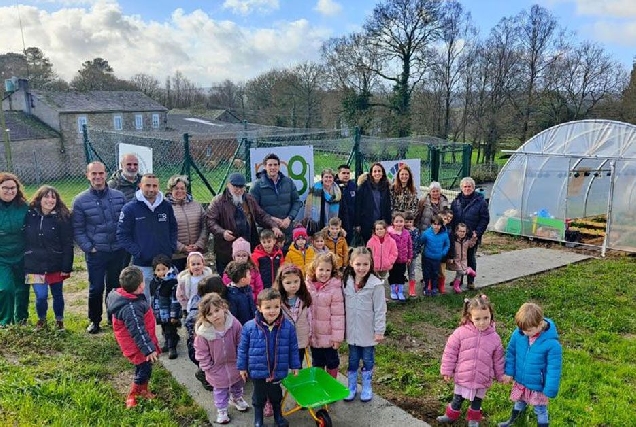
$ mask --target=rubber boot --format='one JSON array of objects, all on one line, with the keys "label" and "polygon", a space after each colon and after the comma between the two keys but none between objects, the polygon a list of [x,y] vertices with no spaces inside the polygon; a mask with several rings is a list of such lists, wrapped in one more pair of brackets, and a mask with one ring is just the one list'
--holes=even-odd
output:
[{"label": "rubber boot", "polygon": [[472,277],[475,277],[477,275],[476,271],[471,268],[472,267],[467,267],[466,272],[466,274]]},{"label": "rubber boot", "polygon": [[479,427],[479,423],[482,419],[482,415],[481,410],[474,410],[470,408],[469,408],[467,412],[468,427]]},{"label": "rubber boot", "polygon": [[393,284],[391,284],[390,287],[390,296],[391,300],[397,300],[398,298],[397,289],[397,285]]},{"label": "rubber boot", "polygon": [[338,368],[334,368],[332,369],[326,369],[326,370],[329,374],[331,376],[335,379],[337,379],[338,375]]},{"label": "rubber boot", "polygon": [[417,296],[416,291],[416,285],[415,280],[409,280],[408,284],[409,286],[409,295],[410,297],[414,297]]},{"label": "rubber boot", "polygon": [[441,416],[438,416],[436,420],[440,423],[452,423],[457,420],[460,416],[461,415],[461,411],[452,409],[451,405],[449,404],[446,408],[445,414]]},{"label": "rubber boot", "polygon": [[136,406],[137,406],[137,401],[136,399],[140,392],[140,390],[139,385],[133,383],[130,390],[126,400],[126,407],[128,408],[132,408]]},{"label": "rubber boot", "polygon": [[178,353],[176,347],[177,346],[173,346],[169,348],[169,359],[175,359],[178,357]]},{"label": "rubber boot", "polygon": [[161,348],[161,352],[164,353],[168,352],[171,346],[172,346],[170,340],[164,335],[164,343],[162,347]]},{"label": "rubber boot", "polygon": [[282,415],[281,403],[279,401],[279,403],[275,405],[273,403],[273,410],[275,423],[277,427],[288,427],[289,423],[286,418],[285,419]]},{"label": "rubber boot", "polygon": [[254,406],[254,427],[263,427],[264,425],[263,407],[260,407]]},{"label": "rubber boot", "polygon": [[441,294],[445,294],[445,277],[438,277],[438,285],[439,293]]},{"label": "rubber boot", "polygon": [[363,402],[369,402],[372,398],[372,371],[362,371],[362,390],[360,396],[360,400]]},{"label": "rubber boot", "polygon": [[357,391],[357,385],[358,371],[348,371],[347,377],[348,379],[348,384],[349,394],[345,399],[344,397],[344,401],[349,402],[353,401],[355,398]]},{"label": "rubber boot", "polygon": [[513,409],[511,415],[509,419],[503,422],[498,423],[497,426],[500,427],[511,427],[520,416],[522,412],[522,411],[517,410]]},{"label": "rubber boot", "polygon": [[458,278],[453,281],[453,288],[454,292],[458,294],[462,292],[461,287],[461,280]]},{"label": "rubber boot", "polygon": [[404,295],[404,285],[402,284],[398,284],[397,286],[396,284],[397,292],[397,296],[399,301],[401,302],[405,302],[406,300],[405,296]]},{"label": "rubber boot", "polygon": [[151,392],[148,387],[148,383],[143,384],[139,385],[139,396],[140,396],[146,399],[153,399],[157,396]]}]

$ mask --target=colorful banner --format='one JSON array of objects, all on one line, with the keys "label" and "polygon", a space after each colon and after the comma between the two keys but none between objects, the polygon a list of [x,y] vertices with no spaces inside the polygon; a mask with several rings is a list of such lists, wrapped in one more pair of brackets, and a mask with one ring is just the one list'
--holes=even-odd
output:
[{"label": "colorful banner", "polygon": [[411,170],[413,175],[414,184],[419,196],[421,196],[420,181],[421,172],[421,168],[420,159],[404,159],[400,160],[384,161],[379,162],[385,169],[390,183],[393,183],[399,169],[402,164],[406,164]]}]

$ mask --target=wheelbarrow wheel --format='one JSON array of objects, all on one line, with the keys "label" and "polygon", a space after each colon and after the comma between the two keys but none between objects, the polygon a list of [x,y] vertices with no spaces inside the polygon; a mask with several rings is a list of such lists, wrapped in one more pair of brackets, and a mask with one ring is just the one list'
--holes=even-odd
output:
[{"label": "wheelbarrow wheel", "polygon": [[316,412],[316,420],[317,418],[316,425],[318,427],[332,427],[332,422],[330,417],[328,411],[324,409],[321,409]]}]

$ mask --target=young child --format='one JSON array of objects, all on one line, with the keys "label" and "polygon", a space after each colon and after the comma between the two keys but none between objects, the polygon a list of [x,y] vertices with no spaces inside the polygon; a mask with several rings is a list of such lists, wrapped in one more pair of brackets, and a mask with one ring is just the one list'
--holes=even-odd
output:
[{"label": "young child", "polygon": [[[247,262],[250,266],[250,271],[251,279],[250,284],[254,298],[255,304],[257,296],[263,288],[263,282],[259,271],[251,258],[250,244],[244,238],[237,238],[232,244],[232,255],[233,261],[242,262]],[[228,285],[232,282],[225,272],[223,275],[223,284]]]},{"label": "young child", "polygon": [[271,288],[279,267],[284,261],[284,255],[277,242],[273,231],[269,229],[263,229],[259,234],[260,243],[254,250],[252,254],[252,260],[257,267],[260,273],[264,288]]},{"label": "young child", "polygon": [[186,262],[186,270],[178,274],[178,284],[176,294],[179,301],[185,314],[187,314],[187,304],[190,298],[197,293],[197,289],[198,283],[206,277],[211,276],[213,273],[211,269],[205,265],[204,255],[199,252],[190,252],[187,257]]},{"label": "young child", "polygon": [[217,412],[216,424],[226,424],[230,422],[228,414],[228,405],[233,405],[239,412],[247,411],[249,407],[243,396],[245,381],[241,376],[237,368],[237,350],[241,335],[242,327],[238,320],[228,311],[227,303],[218,294],[212,293],[204,296],[200,303],[196,326],[196,333],[194,341],[195,356],[200,368],[205,374],[207,380],[214,388],[214,401]]},{"label": "young child", "polygon": [[148,302],[144,295],[145,282],[142,271],[138,267],[130,266],[123,269],[119,277],[120,288],[116,288],[109,293],[107,300],[108,315],[112,320],[114,335],[123,353],[135,366],[135,377],[126,400],[126,407],[131,408],[137,405],[137,396],[149,399],[156,397],[148,389],[148,383],[151,377],[153,363],[157,361],[160,351],[155,331],[155,318]]},{"label": "young child", "polygon": [[[195,357],[194,341],[195,331],[195,325],[199,310],[199,303],[204,296],[210,293],[215,293],[225,299],[226,287],[218,274],[204,278],[198,285],[197,290],[197,294],[193,295],[188,302],[188,314],[185,323],[187,334],[187,345],[189,358],[198,368],[199,364]],[[195,374],[195,378],[199,380],[205,389],[209,391],[214,389],[207,381],[204,372],[199,368]]]},{"label": "young child", "polygon": [[518,328],[512,333],[506,352],[505,373],[508,379],[515,379],[510,397],[514,404],[511,416],[507,421],[499,423],[499,427],[511,427],[515,421],[524,411],[527,405],[533,405],[539,427],[547,427],[549,422],[548,415],[548,399],[556,397],[559,389],[562,369],[562,350],[555,324],[551,319],[545,318],[541,307],[533,303],[524,303],[515,315],[515,322]]},{"label": "young child", "polygon": [[330,251],[336,255],[337,265],[339,271],[348,264],[348,254],[349,248],[345,237],[345,233],[341,226],[342,222],[337,216],[329,220],[328,225],[322,232],[326,234],[325,245]]},{"label": "young child", "polygon": [[450,245],[448,235],[443,229],[443,221],[439,215],[434,215],[431,220],[431,225],[421,234],[420,239],[422,243],[424,252],[422,266],[424,295],[429,296],[436,296],[438,293],[438,283],[439,267],[442,259],[448,252]]},{"label": "young child", "polygon": [[180,323],[181,315],[181,306],[176,297],[177,280],[176,270],[172,265],[171,257],[161,254],[154,257],[152,264],[154,272],[154,276],[150,283],[151,302],[156,322],[160,324],[165,341],[162,351],[169,351],[169,359],[175,359],[179,356],[176,349],[179,339],[177,329]]},{"label": "young child", "polygon": [[386,280],[388,271],[393,267],[398,255],[397,250],[397,246],[394,239],[387,235],[387,223],[383,220],[377,220],[374,224],[374,233],[366,245],[367,248],[371,249],[374,263],[374,274],[377,275],[381,280]]},{"label": "young child", "polygon": [[392,300],[398,300],[402,302],[406,301],[404,294],[405,273],[412,259],[412,253],[413,247],[410,233],[405,228],[405,220],[404,213],[395,211],[392,216],[392,225],[388,229],[388,233],[395,241],[398,254],[395,262],[389,272],[388,280],[391,287],[391,291],[390,295]]},{"label": "young child", "polygon": [[373,275],[373,258],[371,253],[366,247],[357,247],[350,251],[349,266],[345,271],[343,279],[346,309],[346,337],[349,351],[348,374],[348,381],[349,395],[343,400],[352,401],[355,397],[356,393],[359,364],[362,360],[362,388],[360,399],[363,403],[372,400],[372,378],[374,363],[375,346],[384,339],[386,324],[386,314],[387,308],[383,283],[377,276]]},{"label": "young child", "polygon": [[322,253],[330,253],[329,249],[326,246],[326,233],[322,230],[313,234],[312,239],[312,248],[313,246],[315,256]]},{"label": "young child", "polygon": [[314,249],[308,245],[308,237],[307,230],[303,227],[296,227],[293,231],[293,241],[286,255],[286,260],[300,268],[304,277],[308,266],[312,263],[315,256]]},{"label": "young child", "polygon": [[408,265],[408,272],[409,296],[413,297],[417,296],[415,286],[415,273],[416,261],[419,257],[422,251],[421,242],[419,238],[419,229],[414,225],[415,215],[411,212],[406,212],[404,217],[405,221],[405,229],[410,233],[412,244],[412,256],[411,261]]},{"label": "young child", "polygon": [[474,231],[471,238],[467,238],[467,226],[463,223],[458,223],[455,229],[452,242],[452,251],[449,252],[449,257],[446,262],[447,270],[451,271],[455,271],[456,274],[453,283],[453,288],[455,293],[461,293],[461,283],[464,275],[476,276],[476,272],[467,265],[467,255],[468,249],[474,247],[477,241],[477,236]]},{"label": "young child", "polygon": [[495,330],[494,317],[492,305],[486,295],[482,294],[464,302],[462,316],[459,326],[448,339],[443,354],[440,372],[446,382],[453,380],[455,384],[453,399],[447,407],[444,415],[437,417],[437,421],[441,423],[452,423],[460,417],[462,403],[465,399],[470,401],[470,406],[467,413],[468,426],[473,427],[478,427],[482,417],[481,410],[482,401],[494,378],[500,381],[504,381],[504,352],[501,339]]},{"label": "young child", "polygon": [[309,345],[309,337],[311,336],[312,328],[311,313],[310,308],[312,300],[304,279],[305,273],[297,266],[290,263],[286,263],[280,268],[276,278],[274,286],[281,294],[282,306],[283,315],[294,325],[298,339],[299,357],[301,364],[304,359],[306,350]]},{"label": "young child", "polygon": [[281,407],[282,395],[280,381],[286,377],[290,370],[296,376],[301,365],[298,355],[298,350],[296,333],[294,327],[281,313],[281,295],[276,289],[266,288],[259,295],[257,301],[258,312],[255,319],[251,320],[244,325],[238,350],[237,365],[240,374],[243,379],[252,378],[254,389],[252,399],[254,410],[255,427],[263,427],[263,411],[266,400],[270,401],[273,407],[274,418],[277,426],[289,426],[288,422],[282,415]]},{"label": "young child", "polygon": [[254,318],[256,310],[251,287],[249,285],[251,281],[250,270],[250,266],[246,263],[231,261],[227,266],[225,272],[231,281],[227,288],[227,292],[226,297],[229,305],[229,309],[233,316],[237,318],[242,325]]},{"label": "young child", "polygon": [[[444,295],[445,291],[446,275],[446,266],[448,257],[453,254],[453,246],[452,243],[446,255],[442,258],[439,269],[438,280],[438,288],[440,293]],[[449,238],[449,242],[454,242],[452,225],[451,225],[453,218],[453,211],[449,208],[444,208],[440,215],[442,219],[443,225],[443,231],[446,232]]]},{"label": "young child", "polygon": [[337,378],[339,362],[338,348],[344,339],[345,325],[345,310],[342,283],[337,271],[336,256],[331,253],[317,255],[308,272],[308,286],[312,300],[311,308],[312,330],[310,341],[313,366],[325,369],[332,377]]}]

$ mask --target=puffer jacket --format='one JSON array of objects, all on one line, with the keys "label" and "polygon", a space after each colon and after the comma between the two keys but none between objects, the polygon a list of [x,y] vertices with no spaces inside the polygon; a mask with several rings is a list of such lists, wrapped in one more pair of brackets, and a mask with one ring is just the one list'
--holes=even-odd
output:
[{"label": "puffer jacket", "polygon": [[257,245],[252,254],[252,260],[257,267],[260,273],[264,288],[271,288],[279,268],[285,261],[285,258],[281,249],[276,245],[271,253],[266,253],[261,244]]},{"label": "puffer jacket", "polygon": [[477,242],[477,238],[478,237],[474,236],[470,238],[459,239],[458,237],[454,239],[453,246],[451,247],[452,251],[449,251],[449,258],[452,257],[454,262],[447,261],[447,269],[454,271],[464,271],[468,268],[467,259],[467,255],[468,249],[474,247]]},{"label": "puffer jacket", "polygon": [[134,199],[136,191],[139,189],[139,185],[142,176],[138,173],[134,182],[129,181],[123,177],[121,168],[112,174],[107,183],[109,188],[114,189],[121,191],[124,195],[127,202]]},{"label": "puffer jacket", "polygon": [[[177,274],[177,280],[178,282],[176,290],[176,297],[180,304],[183,310],[187,310],[188,302],[192,296],[197,294],[198,283],[193,285],[192,276],[189,270],[187,269]],[[203,269],[200,280],[205,277],[212,276],[213,274],[211,268],[206,266]]]},{"label": "puffer jacket", "polygon": [[[268,177],[266,172],[262,171],[257,176],[257,180],[251,188],[250,193],[256,200],[260,207],[270,215],[279,219],[289,218],[293,221],[297,216],[302,206],[295,183],[288,177],[279,172],[279,176],[276,184]],[[287,231],[291,232],[294,227],[288,227]]]},{"label": "puffer jacket", "polygon": [[121,211],[126,202],[125,195],[121,192],[107,187],[103,190],[96,190],[91,187],[75,197],[72,204],[72,222],[75,241],[82,250],[87,253],[95,249],[100,252],[113,252],[122,248],[121,243],[115,238]]},{"label": "puffer jacket", "polygon": [[24,235],[26,245],[24,255],[24,263],[25,273],[42,274],[60,272],[71,272],[74,257],[73,246],[73,237],[71,221],[70,217],[63,217],[54,211],[44,216],[39,209],[33,208],[26,213]]},{"label": "puffer jacket", "polygon": [[233,284],[231,284],[227,287],[226,298],[228,302],[229,309],[233,316],[237,318],[239,322],[243,325],[250,320],[253,319],[257,310],[255,304],[252,290],[250,286],[245,286],[239,287]]},{"label": "puffer jacket", "polygon": [[441,260],[449,252],[450,244],[448,234],[443,228],[436,234],[431,226],[422,233],[420,237],[424,250],[424,257],[435,260]]},{"label": "puffer jacket", "polygon": [[299,349],[307,348],[309,345],[309,340],[311,335],[312,329],[311,308],[304,305],[303,301],[298,297],[294,307],[289,307],[286,303],[281,304],[281,308],[284,315],[294,326],[296,331]]},{"label": "puffer jacket", "polygon": [[110,292],[107,298],[108,317],[112,319],[113,331],[116,339],[124,355],[135,365],[145,362],[147,356],[154,352],[161,353],[155,331],[156,324],[153,313],[143,293],[139,294],[133,294],[126,291],[122,288],[116,288]]},{"label": "puffer jacket", "polygon": [[[263,289],[263,282],[259,271],[255,268],[250,269],[251,276],[250,287],[252,288],[252,292],[254,299],[254,301],[256,304],[258,295]],[[227,286],[231,283],[231,280],[227,274],[223,273],[222,279],[223,283]]]},{"label": "puffer jacket", "polygon": [[385,236],[383,241],[381,242],[379,237],[374,234],[367,243],[366,247],[372,250],[374,266],[375,271],[386,271],[390,270],[397,259],[398,255],[397,245],[394,239],[387,234]]},{"label": "puffer jacket", "polygon": [[460,192],[450,205],[453,212],[452,230],[454,230],[457,224],[464,223],[468,228],[468,235],[472,235],[473,230],[477,233],[478,242],[480,242],[482,236],[486,230],[489,222],[489,216],[488,205],[482,195],[474,191],[470,196],[466,197]]},{"label": "puffer jacket", "polygon": [[356,292],[353,276],[348,278],[344,291],[346,307],[346,339],[348,344],[365,347],[377,345],[374,335],[384,335],[386,327],[386,316],[387,308],[383,281],[373,274],[369,277],[364,287]]},{"label": "puffer jacket", "polygon": [[193,244],[197,246],[201,252],[204,252],[207,245],[208,234],[205,222],[205,212],[201,204],[193,199],[191,195],[187,195],[185,200],[179,201],[175,201],[169,193],[165,198],[172,205],[178,228],[177,237],[176,252],[173,256],[174,259],[187,257],[186,246]]},{"label": "puffer jacket", "polygon": [[181,319],[182,313],[182,307],[176,296],[176,291],[178,282],[175,268],[171,267],[166,275],[162,278],[153,275],[150,285],[151,304],[157,323],[166,323],[173,319]]},{"label": "puffer jacket", "polygon": [[375,214],[375,203],[373,195],[373,187],[368,177],[368,173],[363,173],[358,179],[358,188],[356,194],[356,206],[355,208],[356,216],[354,225],[360,227],[360,234],[364,240],[369,240],[373,231],[373,225],[376,220],[384,220],[387,224],[391,224],[391,201],[388,183],[380,188],[380,198],[379,215],[377,218]]},{"label": "puffer jacket", "polygon": [[341,279],[337,277],[332,277],[324,284],[317,281],[308,281],[308,286],[312,299],[311,309],[312,323],[312,334],[310,340],[311,347],[320,348],[329,348],[335,343],[340,343],[344,340],[345,330],[345,309],[344,298]]},{"label": "puffer jacket", "polygon": [[325,245],[330,251],[336,255],[337,267],[340,268],[347,266],[349,263],[348,259],[348,255],[349,247],[344,236],[344,233],[340,232],[337,239],[331,237],[328,232],[328,227],[325,227],[322,231],[325,237]]},{"label": "puffer jacket", "polygon": [[199,367],[205,374],[207,382],[216,388],[228,388],[237,383],[242,381],[237,368],[237,350],[240,340],[242,327],[239,321],[226,311],[225,325],[223,331],[217,331],[212,325],[207,322],[199,325],[196,329],[193,346],[195,351],[195,358],[199,363]]},{"label": "puffer jacket", "polygon": [[481,333],[471,322],[457,328],[448,339],[443,353],[440,371],[441,375],[453,377],[455,384],[471,389],[488,389],[492,384],[492,379],[502,380],[504,373],[504,352],[501,340],[495,329],[494,323]]},{"label": "puffer jacket", "polygon": [[279,381],[286,377],[291,369],[301,369],[301,364],[299,358],[298,343],[294,327],[281,313],[271,326],[267,324],[259,312],[256,317],[245,324],[242,331],[238,349],[237,364],[238,371],[247,371],[252,379],[270,379],[274,381]]},{"label": "puffer jacket", "polygon": [[421,231],[423,231],[429,227],[433,216],[438,215],[445,209],[451,207],[446,195],[440,194],[440,199],[438,204],[434,204],[431,202],[430,195],[428,194],[418,202],[417,212],[414,221],[415,226]]},{"label": "puffer jacket", "polygon": [[312,246],[306,246],[304,251],[299,250],[293,242],[289,248],[285,258],[287,262],[290,262],[295,265],[301,269],[304,275],[307,271],[307,267],[311,265],[315,257],[315,253]]},{"label": "puffer jacket", "polygon": [[404,264],[413,258],[413,245],[409,231],[405,229],[399,234],[394,230],[392,226],[388,226],[388,234],[395,240],[397,249],[397,258],[395,262],[398,263]]},{"label": "puffer jacket", "polygon": [[555,398],[559,390],[562,368],[562,349],[555,324],[550,318],[544,318],[548,325],[546,330],[542,331],[532,345],[529,344],[529,339],[518,327],[512,334],[506,353],[505,374],[513,377],[515,381],[529,389],[541,392],[550,398]]}]

